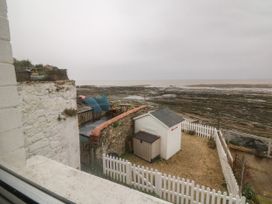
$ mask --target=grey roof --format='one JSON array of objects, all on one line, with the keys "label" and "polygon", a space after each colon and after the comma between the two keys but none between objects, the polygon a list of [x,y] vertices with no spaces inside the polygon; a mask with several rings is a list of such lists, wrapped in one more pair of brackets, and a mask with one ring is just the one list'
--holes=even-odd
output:
[{"label": "grey roof", "polygon": [[169,127],[171,127],[177,124],[178,124],[184,120],[183,117],[177,114],[173,111],[167,108],[162,108],[164,109],[155,110],[157,111],[150,112],[150,114],[162,122]]},{"label": "grey roof", "polygon": [[140,131],[136,133],[134,137],[135,138],[140,139],[138,140],[142,140],[148,143],[152,143],[159,139],[160,137],[157,136],[143,131]]}]

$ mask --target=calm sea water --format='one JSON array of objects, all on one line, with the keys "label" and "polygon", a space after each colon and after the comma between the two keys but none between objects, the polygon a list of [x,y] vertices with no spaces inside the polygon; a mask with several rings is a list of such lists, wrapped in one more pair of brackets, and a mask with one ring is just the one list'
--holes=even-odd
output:
[{"label": "calm sea water", "polygon": [[180,87],[185,87],[189,85],[208,84],[272,84],[272,79],[270,80],[131,80],[127,81],[123,80],[117,81],[113,81],[109,80],[105,81],[76,81],[77,86],[78,85],[87,85],[106,86],[144,86],[165,87],[171,86]]}]

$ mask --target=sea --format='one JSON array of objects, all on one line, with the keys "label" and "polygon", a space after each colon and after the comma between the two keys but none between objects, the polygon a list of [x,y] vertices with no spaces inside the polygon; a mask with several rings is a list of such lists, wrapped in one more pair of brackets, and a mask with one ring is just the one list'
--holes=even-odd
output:
[{"label": "sea", "polygon": [[80,80],[76,81],[76,85],[84,85],[105,86],[141,86],[162,87],[167,87],[171,86],[183,88],[183,87],[187,87],[193,85],[202,85],[217,84],[221,85],[226,84],[234,84],[232,85],[238,84],[245,85],[250,84],[259,85],[263,84],[267,84],[272,86],[272,79],[267,79],[263,80]]}]

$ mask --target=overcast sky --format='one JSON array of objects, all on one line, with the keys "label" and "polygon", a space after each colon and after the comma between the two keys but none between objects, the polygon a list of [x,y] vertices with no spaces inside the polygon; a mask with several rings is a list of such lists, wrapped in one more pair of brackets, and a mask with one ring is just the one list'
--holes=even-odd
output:
[{"label": "overcast sky", "polygon": [[272,0],[7,0],[14,58],[23,59],[29,59],[34,63],[52,64],[62,68],[67,68],[71,78],[78,80],[137,80],[182,79],[272,79]]}]

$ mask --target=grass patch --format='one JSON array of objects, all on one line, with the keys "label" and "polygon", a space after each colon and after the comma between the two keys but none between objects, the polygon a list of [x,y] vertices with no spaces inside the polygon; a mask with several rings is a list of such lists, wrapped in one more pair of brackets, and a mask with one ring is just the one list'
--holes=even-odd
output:
[{"label": "grass patch", "polygon": [[118,121],[114,123],[113,124],[113,128],[116,128],[123,125],[123,122],[122,121]]},{"label": "grass patch", "polygon": [[257,199],[260,204],[272,204],[272,199],[270,198],[265,197],[260,195],[257,195]]}]

